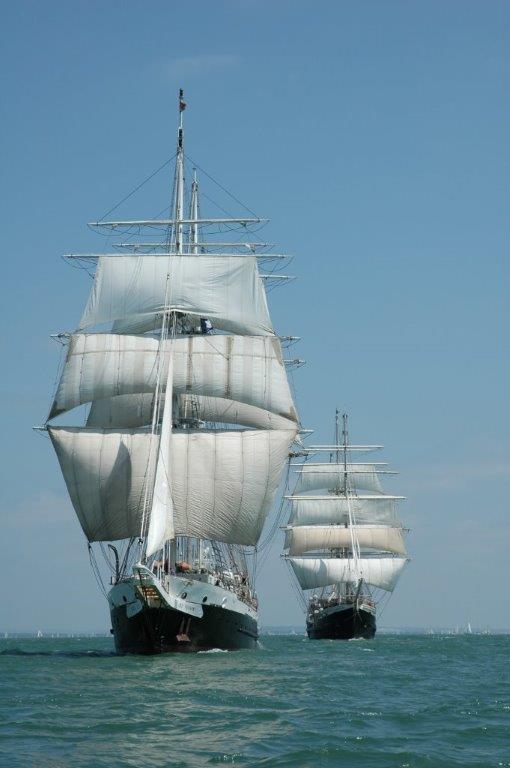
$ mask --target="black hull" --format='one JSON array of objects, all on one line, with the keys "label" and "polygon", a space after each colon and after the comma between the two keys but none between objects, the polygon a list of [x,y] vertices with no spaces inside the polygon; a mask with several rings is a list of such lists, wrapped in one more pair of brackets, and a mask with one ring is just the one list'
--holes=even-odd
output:
[{"label": "black hull", "polygon": [[147,654],[158,654],[172,652],[197,652],[216,648],[226,650],[252,649],[257,647],[258,633],[257,623],[252,617],[230,610],[216,606],[203,606],[203,615],[200,619],[169,607],[159,608],[144,606],[140,612],[128,618],[125,605],[112,608],[111,615],[115,646],[118,653]]},{"label": "black hull", "polygon": [[353,607],[326,613],[322,612],[314,616],[312,620],[307,620],[307,631],[309,639],[348,639],[359,638],[372,639],[376,632],[376,620],[375,615],[362,609],[357,609]]}]

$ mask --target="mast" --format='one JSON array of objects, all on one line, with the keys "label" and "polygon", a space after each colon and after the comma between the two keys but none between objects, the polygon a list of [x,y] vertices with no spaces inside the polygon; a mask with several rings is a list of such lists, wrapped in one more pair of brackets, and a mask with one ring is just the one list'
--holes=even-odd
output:
[{"label": "mast", "polygon": [[[143,561],[158,548],[158,544],[164,546],[170,538],[170,558],[172,566],[175,561],[175,539],[173,523],[173,513],[168,517],[168,511],[172,506],[170,479],[168,475],[169,451],[172,429],[173,411],[172,407],[173,393],[173,355],[170,349],[162,415],[160,396],[163,384],[162,378],[164,357],[164,351],[168,340],[175,337],[176,313],[168,311],[169,300],[170,274],[167,272],[164,307],[158,353],[158,363],[151,429],[152,438],[159,429],[156,470],[149,515],[149,492],[146,484],[141,536],[142,542]],[[173,231],[169,227],[168,236],[169,246],[175,248],[176,253],[183,254],[184,186],[183,112],[186,107],[183,97],[183,90],[179,89],[179,121],[173,195],[174,206],[173,215],[174,222]],[[170,243],[173,238],[175,243]]]},{"label": "mast", "polygon": [[335,414],[335,437],[336,455],[336,459],[337,465],[340,461],[339,450],[339,411],[336,407]]},{"label": "mast", "polygon": [[349,520],[349,525],[351,541],[351,548],[355,574],[358,585],[358,593],[361,586],[361,580],[358,561],[360,556],[360,551],[359,542],[356,535],[355,526],[355,521],[349,493],[348,482],[348,466],[347,462],[348,440],[348,414],[345,412],[342,416],[343,429],[342,427],[343,447],[344,494],[347,501]]},{"label": "mast", "polygon": [[[347,422],[348,416],[345,412],[342,416],[343,424],[342,437],[343,435],[344,460],[344,483],[345,493],[347,496],[347,453],[348,439]],[[338,420],[338,408],[337,410],[337,422]]]},{"label": "mast", "polygon": [[198,244],[199,241],[197,220],[199,219],[199,190],[196,172],[194,168],[194,175],[191,187],[190,216],[189,217],[193,223],[190,224],[189,235],[189,252],[193,254],[199,253]]},{"label": "mast", "polygon": [[176,253],[182,254],[183,250],[183,226],[185,218],[184,213],[184,144],[183,115],[186,105],[183,99],[184,94],[183,89],[179,89],[179,117],[177,143],[176,160],[174,181],[173,204],[173,221],[169,228],[169,244],[173,245]]},{"label": "mast", "polygon": [[[189,210],[189,218],[191,222],[189,226],[188,243],[188,249],[190,254],[198,254],[198,237],[199,229],[196,221],[198,218],[198,185],[196,173],[196,169],[193,169],[193,180],[191,186],[191,194]],[[189,564],[192,560],[192,540],[189,536],[186,540],[186,560]],[[202,540],[198,538],[198,548],[199,552],[198,557],[200,569],[202,566]],[[184,414],[186,421],[189,417],[188,409],[189,405],[188,397],[186,398],[184,410]],[[180,92],[180,106],[182,103],[182,89]],[[182,109],[180,113],[182,123]]]}]

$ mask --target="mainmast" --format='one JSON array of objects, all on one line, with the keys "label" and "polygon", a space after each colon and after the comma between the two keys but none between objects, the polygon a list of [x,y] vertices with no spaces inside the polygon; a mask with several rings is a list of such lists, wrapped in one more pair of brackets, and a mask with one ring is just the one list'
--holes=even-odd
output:
[{"label": "mainmast", "polygon": [[339,411],[336,407],[335,414],[335,437],[336,455],[336,459],[337,465],[340,461],[339,450]]},{"label": "mainmast", "polygon": [[350,498],[348,472],[347,455],[348,447],[348,414],[344,413],[342,417],[343,456],[344,488],[344,492],[347,503],[349,520],[349,527],[351,539],[351,549],[356,580],[359,580],[358,592],[361,584],[358,561],[360,557],[360,548],[358,539],[356,534],[354,514]]},{"label": "mainmast", "polygon": [[[347,487],[347,455],[348,439],[348,435],[347,424],[348,416],[345,412],[342,416],[343,424],[342,437],[343,435],[344,461],[344,484],[345,494],[347,495],[348,488]],[[338,420],[338,409],[337,411],[337,422]]]}]

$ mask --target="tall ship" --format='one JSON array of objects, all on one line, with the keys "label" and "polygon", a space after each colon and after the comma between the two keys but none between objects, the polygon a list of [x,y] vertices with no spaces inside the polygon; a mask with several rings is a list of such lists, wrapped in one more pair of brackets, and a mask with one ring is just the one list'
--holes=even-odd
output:
[{"label": "tall ship", "polygon": [[[393,474],[384,463],[358,463],[357,456],[383,448],[375,445],[354,445],[349,443],[347,414],[342,415],[342,433],[340,437],[340,415],[337,409],[335,417],[335,439],[333,445],[317,445],[296,454],[306,458],[297,467],[298,476],[292,495],[288,496],[290,514],[286,530],[284,556],[298,585],[306,617],[306,628],[309,639],[334,639],[371,638],[375,637],[377,611],[393,591],[408,559],[404,538],[405,530],[396,513],[396,503],[405,498],[384,493],[381,482],[383,476]],[[329,455],[329,462],[316,460],[325,453]]]},{"label": "tall ship", "polygon": [[186,104],[179,92],[177,144],[169,218],[91,222],[92,228],[106,234],[113,252],[67,255],[76,264],[93,274],[93,287],[76,331],[55,335],[65,348],[65,359],[45,428],[54,446],[71,500],[88,543],[92,566],[103,586],[109,605],[117,652],[152,654],[175,651],[254,648],[258,637],[257,600],[253,583],[257,546],[300,426],[289,385],[283,348],[294,338],[277,336],[268,311],[266,285],[281,278],[279,258],[254,234],[265,221],[253,215],[202,218],[200,211],[199,181],[190,168],[191,185],[184,180],[190,163],[184,153],[183,117]]}]

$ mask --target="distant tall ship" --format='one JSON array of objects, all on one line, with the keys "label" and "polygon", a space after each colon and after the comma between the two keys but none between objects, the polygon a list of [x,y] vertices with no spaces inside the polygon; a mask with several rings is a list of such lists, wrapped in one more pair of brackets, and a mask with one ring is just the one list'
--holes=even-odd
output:
[{"label": "distant tall ship", "polygon": [[[261,274],[258,266],[278,263],[269,245],[249,236],[264,221],[254,216],[201,218],[197,175],[185,197],[184,102],[181,90],[171,214],[168,219],[93,222],[91,227],[122,238],[115,253],[70,255],[76,264],[95,269],[92,291],[76,332],[57,335],[68,349],[47,425],[73,505],[88,542],[94,571],[101,577],[98,549],[104,554],[111,576],[107,594],[117,651],[151,654],[173,651],[254,648],[258,637],[257,603],[249,566],[298,430],[298,416],[288,383],[281,341],[273,329],[266,298],[266,283],[280,274]],[[59,426],[54,419],[80,406],[86,406],[85,426]]]},{"label": "distant tall ship", "polygon": [[[384,494],[380,478],[391,473],[384,464],[358,463],[352,460],[360,453],[370,452],[383,447],[372,445],[353,445],[349,443],[347,415],[343,415],[342,441],[339,432],[339,413],[337,409],[335,423],[335,441],[333,445],[311,446],[305,454],[310,460],[299,465],[297,483],[289,499],[291,512],[287,527],[284,554],[302,591],[307,633],[310,639],[336,639],[373,638],[376,632],[377,607],[382,597],[393,591],[407,559],[403,527],[396,514],[395,506],[403,497]],[[329,462],[321,463],[312,459],[322,452],[330,453]]]}]

